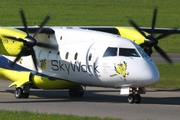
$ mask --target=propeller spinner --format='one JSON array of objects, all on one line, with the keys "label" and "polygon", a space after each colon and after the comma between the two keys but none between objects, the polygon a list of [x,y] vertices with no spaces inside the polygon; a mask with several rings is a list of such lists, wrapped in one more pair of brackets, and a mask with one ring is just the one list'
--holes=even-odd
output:
[{"label": "propeller spinner", "polygon": [[154,32],[154,30],[156,22],[157,10],[159,9],[156,7],[154,7],[153,18],[152,20],[151,33],[150,35],[146,35],[134,21],[130,19],[129,22],[139,33],[145,37],[145,39],[144,43],[139,46],[145,47],[144,51],[150,56],[151,56],[152,52],[152,47],[154,47],[154,48],[167,62],[171,64],[172,63],[174,62],[170,59],[170,58],[158,45],[158,40],[159,40],[166,37],[172,33],[173,32],[165,33],[164,33],[160,35],[157,37],[155,37]]},{"label": "propeller spinner", "polygon": [[50,48],[55,49],[56,47],[45,43],[37,42],[37,39],[36,41],[35,36],[39,34],[41,31],[43,27],[48,21],[50,19],[50,15],[47,15],[41,24],[38,29],[33,36],[30,36],[28,30],[26,19],[24,14],[23,9],[20,9],[20,14],[23,24],[23,25],[25,29],[25,31],[27,35],[24,39],[11,36],[4,36],[4,37],[15,40],[16,41],[23,42],[24,46],[20,52],[17,56],[15,60],[14,60],[10,66],[11,69],[15,64],[22,56],[26,55],[26,53],[29,53],[32,57],[32,58],[36,71],[38,71],[37,64],[37,62],[35,52],[33,48],[35,46],[43,47],[46,48]]}]

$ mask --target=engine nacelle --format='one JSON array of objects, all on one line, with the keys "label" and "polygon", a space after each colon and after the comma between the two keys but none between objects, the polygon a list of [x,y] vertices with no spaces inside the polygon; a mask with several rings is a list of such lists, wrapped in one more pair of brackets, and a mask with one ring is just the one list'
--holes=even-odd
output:
[{"label": "engine nacelle", "polygon": [[71,82],[63,80],[57,79],[52,79],[45,77],[34,75],[32,79],[33,84],[38,88],[43,89],[67,89],[77,86],[78,84]]},{"label": "engine nacelle", "polygon": [[[139,45],[143,43],[144,43],[145,37],[139,33],[136,29],[123,27],[116,27],[116,30],[117,28],[120,34],[120,36],[122,36],[131,40],[137,44],[139,44]],[[148,33],[144,32],[146,35],[150,35]]]},{"label": "engine nacelle", "polygon": [[23,42],[15,41],[13,39],[7,38],[4,36],[13,37],[20,38],[24,39],[27,35],[25,32],[12,28],[10,28],[0,27],[0,54],[11,56],[17,56],[23,47],[24,46]]}]

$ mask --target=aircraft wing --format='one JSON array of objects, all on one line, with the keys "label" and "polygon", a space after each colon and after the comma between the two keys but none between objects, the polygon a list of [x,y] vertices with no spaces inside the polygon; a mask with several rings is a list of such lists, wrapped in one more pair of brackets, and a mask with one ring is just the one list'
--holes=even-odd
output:
[{"label": "aircraft wing", "polygon": [[[125,28],[134,29],[133,27],[117,26],[65,26],[68,28],[76,28],[74,29],[78,28],[83,29],[94,30],[104,32],[115,34],[119,35],[120,34],[118,28]],[[176,34],[180,34],[180,29],[176,28],[154,28],[154,33],[157,34],[167,33]],[[62,26],[47,26],[41,29],[43,30],[39,33],[51,34],[55,34],[55,32],[52,28],[51,30],[51,27],[64,27]],[[28,29],[29,33],[35,33],[38,29],[38,27],[34,26],[30,26]],[[140,27],[140,29],[148,33],[151,33],[151,28],[149,27]],[[15,28],[25,32],[25,28],[23,27],[15,27]]]},{"label": "aircraft wing", "polygon": [[[116,34],[119,34],[118,28],[124,28],[135,29],[132,27],[114,26],[80,26],[78,27],[83,29],[95,30],[105,32]],[[180,29],[174,28],[154,28],[154,33],[156,34],[167,33],[180,34]],[[140,27],[140,29],[148,33],[151,33],[151,28],[149,27]],[[77,26],[75,26],[77,27],[79,26]]]},{"label": "aircraft wing", "polygon": [[[165,33],[169,33],[180,34],[180,29],[176,28],[155,28],[154,31],[154,33],[158,34]],[[140,29],[146,32],[151,33],[151,28],[143,27],[140,28]]]},{"label": "aircraft wing", "polygon": [[[50,34],[54,34],[55,33],[53,29],[49,28],[43,28],[40,33]],[[32,27],[28,28],[29,33],[34,33],[40,28],[36,27]],[[26,32],[25,28],[21,27],[15,27],[15,28],[20,30]]]}]

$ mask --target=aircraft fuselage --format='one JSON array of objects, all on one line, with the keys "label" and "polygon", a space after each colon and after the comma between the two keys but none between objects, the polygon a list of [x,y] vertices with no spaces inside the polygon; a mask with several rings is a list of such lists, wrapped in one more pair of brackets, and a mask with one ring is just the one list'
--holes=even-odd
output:
[{"label": "aircraft fuselage", "polygon": [[[159,74],[157,69],[155,65],[152,60],[148,57],[138,45],[126,39],[119,36],[105,33],[86,30],[82,30],[62,28],[58,28],[54,27],[56,28],[52,28],[56,34],[50,35],[45,34],[41,34],[36,37],[37,41],[43,41],[49,44],[57,45],[59,49],[46,49],[39,47],[34,47],[37,59],[39,69],[41,74],[50,76],[50,77],[77,83],[79,84],[92,86],[113,87],[119,88],[123,85],[129,85],[133,87],[143,87],[151,85],[156,83],[159,78]],[[26,69],[30,71],[35,71],[32,60],[28,57],[22,57],[20,61],[17,66],[21,66],[21,68]],[[119,51],[128,50],[135,52],[138,55],[121,55]],[[115,53],[110,53],[113,55],[109,55],[105,52],[109,49],[116,50]],[[14,57],[5,57],[13,61]]]}]

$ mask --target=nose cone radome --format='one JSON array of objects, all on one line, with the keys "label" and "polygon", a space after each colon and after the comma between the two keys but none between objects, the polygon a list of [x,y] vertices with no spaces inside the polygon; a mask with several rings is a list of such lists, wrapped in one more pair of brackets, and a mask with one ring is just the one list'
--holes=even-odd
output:
[{"label": "nose cone radome", "polygon": [[147,67],[143,68],[141,72],[140,73],[140,79],[145,82],[143,83],[148,86],[151,85],[156,84],[159,80],[160,77],[158,69],[154,66],[152,67]]}]

